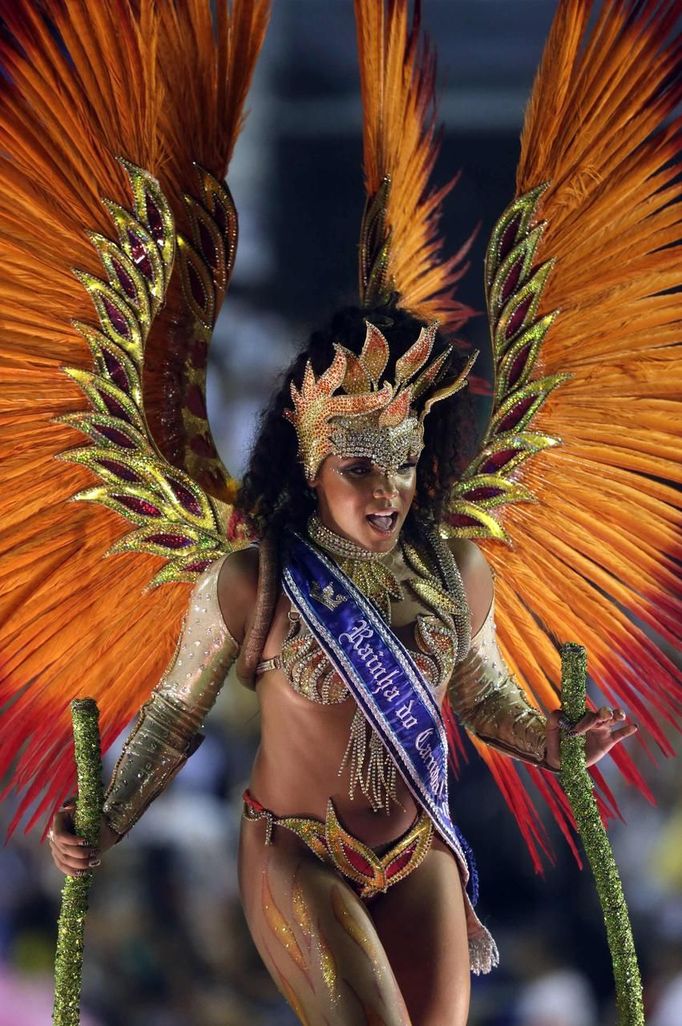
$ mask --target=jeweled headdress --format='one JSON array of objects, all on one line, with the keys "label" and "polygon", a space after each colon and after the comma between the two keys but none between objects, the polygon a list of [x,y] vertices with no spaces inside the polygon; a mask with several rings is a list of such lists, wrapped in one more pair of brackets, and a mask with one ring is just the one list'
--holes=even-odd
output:
[{"label": "jeweled headdress", "polygon": [[390,357],[389,343],[378,327],[366,320],[367,332],[359,357],[340,344],[335,344],[335,356],[329,369],[316,378],[309,360],[306,366],[300,389],[291,383],[292,409],[285,411],[285,417],[293,424],[298,436],[299,454],[308,482],[313,481],[323,460],[332,453],[341,456],[366,456],[385,471],[395,470],[413,456],[417,458],[423,446],[423,421],[435,403],[452,395],[467,384],[467,375],[478,354],[474,353],[458,377],[438,387],[452,350],[448,347],[434,359],[430,360],[438,326],[436,322],[422,328],[416,341],[396,362],[393,383],[382,379]]}]

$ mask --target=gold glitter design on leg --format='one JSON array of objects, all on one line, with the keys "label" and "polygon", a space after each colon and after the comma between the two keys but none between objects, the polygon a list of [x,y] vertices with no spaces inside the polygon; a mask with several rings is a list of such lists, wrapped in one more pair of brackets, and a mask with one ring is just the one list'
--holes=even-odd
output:
[{"label": "gold glitter design on leg", "polygon": [[301,869],[300,865],[294,875],[293,889],[292,894],[292,902],[294,914],[294,920],[296,924],[300,929],[307,941],[308,952],[310,952],[310,947],[314,934],[313,924],[309,906],[299,879]]},{"label": "gold glitter design on leg", "polygon": [[340,886],[336,885],[332,888],[331,901],[334,917],[344,931],[358,946],[371,963],[375,975],[379,980],[383,976],[384,970],[379,954],[377,943],[371,939],[347,903],[343,890]]},{"label": "gold glitter design on leg", "polygon": [[310,983],[308,971],[308,965],[291,927],[274,901],[268,878],[267,868],[262,874],[262,906],[266,922],[274,935],[287,951],[292,960]]},{"label": "gold glitter design on leg", "polygon": [[320,931],[318,939],[321,974],[330,997],[332,1003],[337,1003],[339,995],[336,988],[337,976],[337,965],[331,947]]},{"label": "gold glitter design on leg", "polygon": [[307,942],[307,948],[310,955],[313,942],[317,943],[319,954],[320,969],[323,980],[333,1002],[339,999],[336,988],[337,974],[336,962],[330,947],[320,931],[316,934],[311,907],[305,896],[300,880],[301,866],[294,873],[292,896],[292,902],[295,923],[299,927]]}]

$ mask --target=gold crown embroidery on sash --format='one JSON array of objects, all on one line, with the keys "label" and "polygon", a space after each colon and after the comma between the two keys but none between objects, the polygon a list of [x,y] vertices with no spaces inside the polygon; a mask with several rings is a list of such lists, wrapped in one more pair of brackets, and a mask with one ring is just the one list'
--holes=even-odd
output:
[{"label": "gold crown embroidery on sash", "polygon": [[313,582],[311,586],[311,596],[331,611],[333,611],[346,601],[346,597],[344,594],[334,595],[333,587],[331,583],[320,589],[318,582]]}]

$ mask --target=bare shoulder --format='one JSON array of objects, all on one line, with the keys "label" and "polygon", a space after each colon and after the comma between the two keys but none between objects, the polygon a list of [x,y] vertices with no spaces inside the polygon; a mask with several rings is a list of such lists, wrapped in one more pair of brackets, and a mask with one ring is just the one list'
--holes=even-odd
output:
[{"label": "bare shoulder", "polygon": [[490,609],[494,592],[494,583],[491,569],[482,551],[476,543],[469,539],[453,538],[447,540],[447,544],[456,562],[461,575],[470,610],[472,634],[476,633],[483,623]]},{"label": "bare shoulder", "polygon": [[258,588],[259,554],[256,545],[230,553],[225,559],[221,568],[218,580],[218,599],[222,615],[231,634],[239,641],[243,640],[247,622],[256,602]]}]

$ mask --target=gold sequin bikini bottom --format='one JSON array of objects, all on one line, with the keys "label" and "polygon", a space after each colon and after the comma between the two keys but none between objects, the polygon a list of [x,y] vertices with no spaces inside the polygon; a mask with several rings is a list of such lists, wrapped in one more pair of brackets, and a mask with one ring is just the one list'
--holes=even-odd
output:
[{"label": "gold sequin bikini bottom", "polygon": [[368,899],[404,879],[419,866],[430,849],[433,835],[432,822],[424,810],[420,811],[414,823],[406,833],[380,855],[349,833],[340,824],[330,798],[325,821],[302,817],[277,817],[253,798],[247,789],[244,793],[243,817],[249,821],[266,819],[266,844],[270,844],[273,826],[282,827],[296,834],[316,856],[352,883],[361,898]]}]

